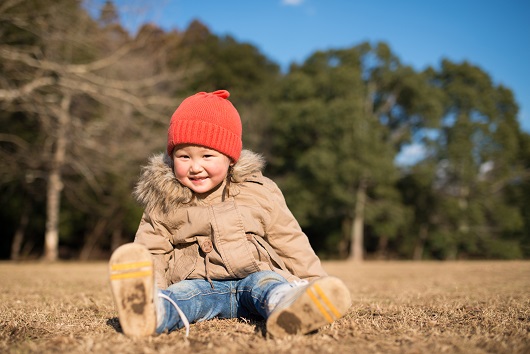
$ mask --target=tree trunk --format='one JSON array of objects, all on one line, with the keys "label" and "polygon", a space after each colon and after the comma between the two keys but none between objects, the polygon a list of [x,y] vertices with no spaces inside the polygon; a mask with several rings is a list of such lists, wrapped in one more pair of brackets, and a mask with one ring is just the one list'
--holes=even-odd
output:
[{"label": "tree trunk", "polygon": [[387,259],[387,255],[388,247],[389,240],[388,236],[383,235],[379,237],[377,251],[377,258],[381,260]]},{"label": "tree trunk", "polygon": [[48,178],[47,193],[45,247],[43,259],[47,261],[56,261],[58,258],[59,234],[60,201],[63,187],[62,178],[62,169],[65,160],[67,136],[67,130],[70,120],[69,110],[71,99],[70,95],[66,94],[62,99],[60,108],[57,115],[58,120],[57,133],[55,144],[55,149]]},{"label": "tree trunk", "polygon": [[364,235],[363,231],[364,227],[364,212],[366,197],[366,181],[361,181],[357,190],[356,197],[356,202],[354,215],[354,219],[352,224],[351,237],[351,242],[349,259],[358,262],[363,262],[363,251],[364,247],[363,243]]},{"label": "tree trunk", "polygon": [[423,257],[425,242],[426,241],[428,236],[428,232],[427,225],[421,223],[419,231],[419,236],[414,248],[413,255],[413,260],[421,260]]},{"label": "tree trunk", "polygon": [[89,259],[92,252],[97,245],[99,241],[104,234],[105,230],[108,225],[107,221],[103,219],[99,219],[96,224],[92,231],[85,237],[85,241],[79,256],[79,260],[85,261]]},{"label": "tree trunk", "polygon": [[111,250],[112,252],[124,243],[123,240],[122,230],[121,227],[115,227],[113,231],[111,237]]},{"label": "tree trunk", "polygon": [[341,233],[341,237],[340,241],[338,245],[338,251],[339,259],[347,259],[349,255],[349,249],[351,229],[351,221],[349,218],[345,217],[342,221]]},{"label": "tree trunk", "polygon": [[49,261],[55,261],[58,257],[58,242],[59,238],[58,229],[60,206],[60,202],[62,187],[61,175],[57,168],[53,168],[48,178],[47,195],[46,229],[45,234],[45,241],[44,260]]},{"label": "tree trunk", "polygon": [[27,225],[29,221],[29,213],[26,205],[23,210],[20,220],[19,225],[14,235],[11,247],[11,251],[10,258],[12,260],[20,260],[20,253],[23,242],[25,232]]}]

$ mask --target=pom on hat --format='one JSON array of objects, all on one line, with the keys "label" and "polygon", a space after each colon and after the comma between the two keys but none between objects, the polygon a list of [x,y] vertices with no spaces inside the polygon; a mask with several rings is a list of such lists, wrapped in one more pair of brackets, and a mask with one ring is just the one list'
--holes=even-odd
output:
[{"label": "pom on hat", "polygon": [[224,89],[209,93],[205,92],[200,92],[185,99],[172,115],[168,131],[167,153],[171,156],[175,146],[181,144],[193,144],[202,146],[213,149],[222,153],[229,157],[235,162],[239,159],[242,148],[242,129],[241,120],[238,112],[228,99],[230,93]]}]

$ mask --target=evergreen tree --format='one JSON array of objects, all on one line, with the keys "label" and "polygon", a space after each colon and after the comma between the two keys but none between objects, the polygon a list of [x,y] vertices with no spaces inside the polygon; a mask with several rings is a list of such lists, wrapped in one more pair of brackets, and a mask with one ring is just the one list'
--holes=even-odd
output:
[{"label": "evergreen tree", "polygon": [[436,236],[430,240],[433,253],[438,253],[438,257],[453,259],[464,257],[484,256],[509,258],[522,256],[517,243],[505,238],[506,235],[521,229],[523,225],[520,210],[510,203],[504,190],[520,177],[523,170],[518,157],[518,141],[519,127],[516,119],[517,107],[509,90],[501,86],[495,86],[488,75],[479,68],[466,62],[457,64],[444,60],[440,71],[433,76],[433,83],[441,88],[445,93],[443,122],[435,137],[436,146],[432,157],[436,163],[436,176],[433,185],[440,207],[437,211],[435,230]]},{"label": "evergreen tree", "polygon": [[220,89],[227,89],[231,94],[230,99],[238,109],[241,115],[244,132],[243,141],[245,147],[261,151],[267,148],[268,140],[263,138],[270,117],[270,97],[280,76],[279,67],[267,58],[253,45],[246,43],[240,43],[230,36],[220,37],[211,33],[208,28],[196,19],[182,35],[181,43],[176,50],[178,54],[174,56],[173,66],[187,68],[193,65],[194,69],[189,71],[184,89],[179,91],[178,95],[183,97],[201,91],[212,91]]},{"label": "evergreen tree", "polygon": [[346,253],[344,244],[349,243],[351,247],[349,254],[352,259],[362,260],[365,223],[375,235],[383,249],[389,238],[396,236],[408,213],[404,208],[394,188],[398,173],[393,161],[400,147],[410,137],[409,128],[424,126],[426,119],[420,115],[426,103],[419,103],[417,96],[429,90],[424,90],[426,81],[416,78],[412,70],[401,65],[384,43],[371,48],[367,43],[345,50],[335,50],[314,53],[301,67],[293,66],[279,88],[277,100],[277,111],[271,134],[274,138],[270,159],[274,174],[278,175],[295,214],[304,225],[322,225],[316,232],[335,235],[334,249],[340,248],[342,254]]}]

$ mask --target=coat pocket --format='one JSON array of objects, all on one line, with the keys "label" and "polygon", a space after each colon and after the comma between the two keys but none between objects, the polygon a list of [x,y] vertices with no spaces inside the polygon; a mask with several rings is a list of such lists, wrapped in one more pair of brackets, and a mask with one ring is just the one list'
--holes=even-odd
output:
[{"label": "coat pocket", "polygon": [[186,243],[184,244],[177,244],[174,249],[172,257],[169,262],[168,275],[169,284],[173,284],[185,279],[192,273],[196,266],[197,261],[198,247],[199,247],[197,243]]},{"label": "coat pocket", "polygon": [[269,263],[272,269],[270,270],[274,270],[274,268],[283,269],[281,270],[288,271],[283,261],[279,255],[275,251],[269,243],[262,237],[258,235],[254,234],[248,233],[247,238],[251,237],[259,253],[261,254],[265,253],[268,258]]}]

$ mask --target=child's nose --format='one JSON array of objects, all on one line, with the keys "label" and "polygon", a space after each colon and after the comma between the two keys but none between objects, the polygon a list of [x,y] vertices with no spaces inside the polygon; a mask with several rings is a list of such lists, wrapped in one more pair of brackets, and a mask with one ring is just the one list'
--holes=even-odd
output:
[{"label": "child's nose", "polygon": [[202,171],[202,165],[198,162],[200,161],[192,160],[191,166],[190,168],[192,172],[198,172]]}]

